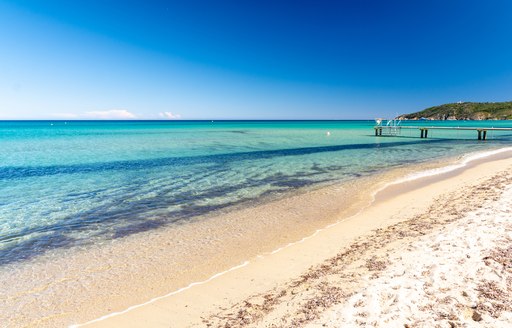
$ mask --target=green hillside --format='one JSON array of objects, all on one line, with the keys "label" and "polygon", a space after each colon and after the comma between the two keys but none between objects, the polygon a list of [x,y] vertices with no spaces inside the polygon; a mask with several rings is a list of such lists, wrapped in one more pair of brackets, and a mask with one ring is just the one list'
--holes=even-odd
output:
[{"label": "green hillside", "polygon": [[512,119],[512,101],[510,102],[490,102],[486,103],[474,102],[464,102],[444,104],[443,105],[431,107],[421,111],[409,114],[405,114],[398,117],[402,119],[418,119],[423,118],[435,120],[450,120],[454,119],[459,120],[497,120]]}]

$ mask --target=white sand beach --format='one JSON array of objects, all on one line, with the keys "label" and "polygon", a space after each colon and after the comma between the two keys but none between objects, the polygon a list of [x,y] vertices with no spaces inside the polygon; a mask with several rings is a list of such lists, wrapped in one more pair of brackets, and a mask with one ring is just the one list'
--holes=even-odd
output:
[{"label": "white sand beach", "polygon": [[[469,212],[444,208],[449,214],[462,217],[431,232],[397,246],[383,249],[367,265],[372,271],[363,276],[364,286],[339,305],[335,306],[309,327],[345,327],[360,326],[383,327],[508,327],[512,325],[512,187],[508,185],[500,195],[490,194],[477,189],[474,196],[481,196],[482,202],[477,208]],[[503,175],[494,180],[492,186],[485,185],[480,188],[484,190],[491,188],[502,189],[508,179]],[[434,218],[440,214],[433,211]]]}]

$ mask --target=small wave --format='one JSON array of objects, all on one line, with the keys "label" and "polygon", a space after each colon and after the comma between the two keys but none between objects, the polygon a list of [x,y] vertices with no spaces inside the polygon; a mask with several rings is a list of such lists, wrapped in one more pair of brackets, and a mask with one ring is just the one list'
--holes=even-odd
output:
[{"label": "small wave", "polygon": [[193,287],[197,285],[201,285],[206,283],[218,277],[230,272],[241,268],[246,266],[251,262],[246,261],[241,264],[233,267],[229,269],[218,273],[212,276],[205,280],[191,283],[187,286],[161,296],[153,298],[146,302],[140,304],[134,305],[124,310],[116,312],[111,313],[96,319],[86,322],[86,323],[70,325],[69,328],[76,328],[101,321],[119,315],[124,314],[135,309],[155,302],[161,299],[180,293]]},{"label": "small wave", "polygon": [[372,194],[374,199],[377,194],[390,186],[425,178],[447,173],[466,167],[470,163],[475,161],[481,159],[507,152],[512,151],[512,147],[506,147],[493,150],[467,154],[461,157],[459,161],[453,164],[437,168],[425,170],[417,172],[410,174],[386,184],[377,190]]}]

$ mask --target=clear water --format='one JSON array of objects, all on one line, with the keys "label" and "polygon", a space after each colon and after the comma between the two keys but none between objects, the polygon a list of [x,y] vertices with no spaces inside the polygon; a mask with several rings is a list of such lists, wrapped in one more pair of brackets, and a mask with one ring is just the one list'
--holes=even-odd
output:
[{"label": "clear water", "polygon": [[[512,132],[491,132],[486,142],[476,140],[476,131],[429,131],[429,139],[420,139],[418,130],[404,130],[400,136],[374,137],[373,121],[217,121],[213,122],[159,121],[2,121],[0,127],[0,265],[22,261],[56,248],[69,247],[119,238],[173,224],[186,223],[190,218],[247,201],[256,201],[264,195],[278,195],[300,188],[322,183],[344,181],[398,166],[509,145],[512,140]],[[467,122],[452,121],[448,122],[424,122],[424,125],[512,127],[512,121]],[[423,122],[408,122],[403,124],[417,125]]]}]

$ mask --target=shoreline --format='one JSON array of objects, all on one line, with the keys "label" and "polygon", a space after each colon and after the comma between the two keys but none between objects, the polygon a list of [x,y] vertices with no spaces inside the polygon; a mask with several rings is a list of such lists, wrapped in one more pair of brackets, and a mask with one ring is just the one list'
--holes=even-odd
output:
[{"label": "shoreline", "polygon": [[[340,222],[349,221],[376,202],[386,201],[378,198],[378,191],[386,187],[393,188],[393,182],[400,178],[400,172],[406,172],[406,176],[426,170],[434,170],[463,162],[469,155],[454,159],[447,159],[401,167],[375,176],[359,179],[355,185],[333,185],[314,189],[264,204],[227,213],[222,213],[220,217],[212,217],[191,227],[202,229],[203,237],[208,233],[213,237],[186,254],[207,260],[193,267],[188,266],[176,276],[172,260],[161,248],[170,248],[169,239],[186,235],[184,230],[174,235],[166,231],[121,240],[101,249],[102,258],[89,258],[90,251],[77,252],[57,263],[46,263],[38,270],[42,272],[56,272],[55,282],[49,282],[42,285],[34,272],[19,270],[10,276],[31,281],[25,294],[29,296],[27,303],[43,297],[61,294],[60,298],[53,296],[54,300],[63,304],[45,303],[49,311],[43,318],[33,318],[37,315],[26,310],[23,317],[14,318],[28,326],[51,326],[57,324],[69,324],[70,319],[74,318],[71,323],[82,325],[95,318],[101,318],[103,313],[110,317],[117,317],[111,313],[124,311],[128,308],[145,308],[139,304],[176,297],[181,298],[181,294],[209,285],[216,280],[229,281],[231,276],[255,264],[259,266],[268,258],[281,257],[281,253],[288,253],[288,249],[317,240],[324,231],[335,229]],[[433,172],[441,180],[459,170],[464,171],[476,163],[492,161],[499,153],[480,159],[473,159],[449,172]],[[305,260],[302,264],[308,264],[291,272],[284,272],[275,284],[283,283],[294,274],[299,275],[312,264]],[[349,198],[344,204],[338,201],[350,194],[350,189],[356,187],[365,191],[358,194],[359,198]],[[66,286],[74,287],[73,281],[80,281],[86,290],[66,294]],[[207,247],[218,247],[219,243],[234,251],[215,254]],[[346,236],[343,242],[347,243],[362,231],[355,230]],[[250,244],[267,232],[273,233],[257,245]],[[294,230],[272,229],[283,226],[283,219]],[[511,152],[503,148],[477,153]],[[217,231],[219,219],[229,222]],[[129,262],[119,258],[120,253],[131,257]],[[251,235],[246,235],[248,227],[257,231]],[[340,245],[332,244],[330,252],[339,249]],[[14,295],[10,300],[22,299],[20,295]],[[231,245],[224,245],[226,235]],[[100,291],[106,294],[102,296],[94,293]],[[122,279],[130,278],[123,286]],[[245,222],[240,222],[242,218],[249,224],[244,228]],[[402,181],[401,186],[412,183]],[[77,308],[81,308],[79,313],[73,313]],[[372,187],[375,193],[367,193]],[[127,290],[122,289],[133,283]],[[306,201],[311,206],[303,206]],[[343,205],[352,205],[344,209]],[[188,311],[187,306],[181,311]],[[377,181],[371,180],[378,176]],[[87,303],[85,298],[91,298]]]},{"label": "shoreline", "polygon": [[[492,151],[486,156],[482,156],[478,155],[474,158],[464,159],[457,164],[452,164],[453,170],[437,170],[433,175],[412,177],[412,179],[395,183],[390,183],[376,192],[375,203],[386,203],[390,199],[379,197],[379,193],[386,188],[396,188],[398,185],[403,190],[393,192],[392,198],[404,193],[412,193],[422,188],[427,188],[433,184],[438,183],[446,183],[446,179],[453,179],[458,176],[469,170],[475,170],[475,167],[491,163],[502,161],[510,161],[510,149],[504,149],[496,151]],[[356,219],[355,218],[374,204],[370,204],[355,214],[344,220],[329,225],[323,229],[319,229],[309,236],[271,252],[265,256],[259,256],[250,262],[245,262],[240,265],[218,274],[204,281],[193,284],[184,289],[179,290],[184,292],[192,287],[196,286],[200,289],[202,285],[217,278],[220,280],[221,276],[230,274],[236,276],[237,273],[231,271],[242,269],[246,271],[250,271],[248,267],[255,262],[282,253],[279,251],[284,251],[310,239],[314,239],[319,234],[334,227],[340,223]],[[130,323],[135,318],[129,313],[133,310],[133,312],[151,313],[155,311],[154,309],[149,310],[152,302],[165,301],[170,295],[156,298],[147,302],[143,305],[136,305],[124,311],[120,313],[112,313],[89,322],[78,325],[76,326],[83,326],[100,327],[107,322],[115,325],[120,324],[125,325]],[[355,235],[361,235],[362,231],[358,231]],[[177,318],[173,318],[172,322],[176,323]],[[182,322],[184,326],[188,326],[188,323]],[[136,317],[145,316],[139,313]],[[172,292],[171,295],[176,295],[176,292]],[[187,306],[179,311],[186,310]],[[313,265],[312,262],[307,265]],[[186,300],[187,296],[182,299]],[[130,318],[127,322],[126,318]],[[181,326],[180,322],[177,326]]]}]

